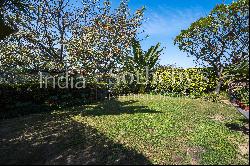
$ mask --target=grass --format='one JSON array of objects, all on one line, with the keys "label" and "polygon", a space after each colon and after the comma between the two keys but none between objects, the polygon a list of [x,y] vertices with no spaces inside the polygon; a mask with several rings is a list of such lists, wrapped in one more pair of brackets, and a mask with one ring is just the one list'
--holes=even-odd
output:
[{"label": "grass", "polygon": [[43,164],[249,164],[249,139],[248,135],[249,131],[249,126],[247,121],[232,107],[222,104],[203,101],[198,99],[178,98],[165,97],[156,95],[152,96],[141,95],[135,97],[133,96],[121,97],[115,100],[101,102],[89,105],[54,111],[54,112],[6,120],[0,122],[0,164],[24,164],[28,163]]}]

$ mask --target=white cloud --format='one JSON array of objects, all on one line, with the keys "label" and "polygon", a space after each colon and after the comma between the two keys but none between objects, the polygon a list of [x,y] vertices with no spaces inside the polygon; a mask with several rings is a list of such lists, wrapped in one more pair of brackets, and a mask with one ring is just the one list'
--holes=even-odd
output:
[{"label": "white cloud", "polygon": [[190,67],[194,67],[193,58],[191,57],[187,57],[186,53],[180,51],[177,46],[174,46],[174,40],[175,36],[179,34],[181,30],[188,28],[192,23],[202,17],[207,15],[206,10],[200,7],[195,7],[183,9],[169,8],[170,7],[159,6],[158,9],[148,10],[147,11],[145,16],[149,18],[142,28],[145,31],[144,35],[150,35],[149,39],[143,42],[143,48],[148,49],[152,45],[156,44],[158,42],[162,43],[163,46],[166,47],[160,61],[161,64],[175,64],[178,66],[187,68]]},{"label": "white cloud", "polygon": [[143,26],[143,30],[144,29],[146,34],[151,35],[158,35],[171,36],[176,35],[183,29],[187,28],[190,24],[206,14],[204,10],[200,8],[195,8],[183,9],[183,10],[171,8],[163,7],[158,7],[158,11],[149,11],[148,14],[149,19],[147,21]]}]

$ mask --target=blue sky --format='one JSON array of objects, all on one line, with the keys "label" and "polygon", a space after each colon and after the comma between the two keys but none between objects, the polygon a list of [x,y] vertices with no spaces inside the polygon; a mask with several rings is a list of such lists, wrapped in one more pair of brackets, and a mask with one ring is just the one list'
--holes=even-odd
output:
[{"label": "blue sky", "polygon": [[[217,4],[221,4],[224,0],[130,0],[129,6],[132,12],[143,6],[146,6],[145,17],[147,21],[143,23],[143,27],[142,27],[145,31],[144,36],[149,35],[149,38],[148,38],[142,42],[143,47],[145,50],[158,42],[162,43],[162,46],[166,47],[164,53],[161,57],[160,63],[164,65],[171,64],[176,64],[177,66],[186,68],[195,66],[195,64],[192,57],[187,57],[187,54],[180,51],[173,43],[175,36],[179,34],[181,30],[189,27],[191,23],[203,16],[206,16]],[[112,0],[113,5],[118,5],[120,1],[116,0]],[[226,3],[230,3],[232,0],[225,0]]]}]

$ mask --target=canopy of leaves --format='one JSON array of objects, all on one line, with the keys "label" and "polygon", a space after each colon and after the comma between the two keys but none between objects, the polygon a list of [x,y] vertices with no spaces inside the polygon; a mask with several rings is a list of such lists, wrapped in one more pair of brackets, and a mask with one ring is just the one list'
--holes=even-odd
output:
[{"label": "canopy of leaves", "polygon": [[20,15],[19,13],[9,12],[7,16],[13,20],[19,20],[14,23],[19,31],[6,39],[0,42],[0,61],[2,71],[7,71],[14,68],[19,72],[28,73],[47,72],[62,73],[67,70],[76,69],[84,69],[89,74],[96,72],[106,73],[108,69],[119,65],[129,53],[132,40],[136,35],[143,19],[143,9],[137,10],[135,14],[130,14],[127,1],[122,1],[120,5],[117,9],[112,10],[110,0],[103,1],[99,0],[92,1],[86,0],[81,1],[57,0],[31,0],[30,5],[34,7],[30,15]]},{"label": "canopy of leaves", "polygon": [[240,60],[248,59],[249,55],[249,0],[238,0],[240,1],[234,2],[230,5],[226,5],[224,4],[216,6],[208,16],[200,19],[192,24],[187,30],[183,30],[180,35],[177,36],[175,40],[175,44],[179,46],[180,50],[186,52],[195,57],[198,63],[199,64],[212,66],[218,73],[224,68],[233,63],[233,60],[236,58]]},{"label": "canopy of leaves", "polygon": [[29,4],[29,0],[21,0],[23,1],[17,0],[0,0],[0,40],[2,40],[16,31],[17,31],[16,27],[15,26],[15,21],[18,21],[10,17],[10,13],[14,13],[19,15],[24,14],[28,14],[29,12],[30,7]]}]

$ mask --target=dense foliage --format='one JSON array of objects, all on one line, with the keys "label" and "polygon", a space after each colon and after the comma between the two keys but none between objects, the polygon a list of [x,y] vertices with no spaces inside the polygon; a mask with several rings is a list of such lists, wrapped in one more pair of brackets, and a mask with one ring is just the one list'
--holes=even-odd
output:
[{"label": "dense foliage", "polygon": [[0,0],[0,40],[2,40],[4,39],[18,30],[16,26],[16,23],[19,22],[19,18],[14,19],[16,18],[11,17],[12,14],[15,13],[15,15],[28,15],[30,12],[30,8],[31,10],[32,6],[30,6],[30,0],[21,0],[23,1],[17,0]]},{"label": "dense foliage", "polygon": [[56,85],[55,89],[51,84],[46,89],[44,84],[41,89],[39,84],[30,82],[25,84],[0,84],[0,109],[1,107],[0,115],[0,119],[13,117],[25,115],[29,114],[34,113],[49,111],[62,108],[75,106],[97,101],[98,100],[102,100],[108,97],[108,92],[102,88],[98,88],[94,85],[89,85],[85,88],[80,89],[72,88],[66,89],[62,89]]},{"label": "dense foliage", "polygon": [[154,70],[157,65],[158,62],[160,57],[162,54],[163,48],[161,48],[161,44],[159,43],[158,42],[155,46],[151,46],[147,51],[143,51],[140,41],[138,41],[134,39],[132,43],[133,53],[132,57],[129,57],[128,63],[126,67],[127,67],[129,71],[135,72],[138,71],[140,72],[145,71],[146,68],[150,71]]},{"label": "dense foliage", "polygon": [[[150,90],[150,86],[152,82],[153,77],[153,73],[154,73],[159,61],[161,55],[164,48],[161,48],[161,44],[159,43],[158,43],[154,46],[152,46],[146,51],[143,50],[139,40],[134,39],[132,43],[132,56],[128,57],[123,70],[129,74],[128,78],[125,78],[125,80],[128,79],[127,84],[128,82],[127,89],[130,89],[130,92],[135,93],[139,93],[137,92],[143,93],[147,92]],[[126,87],[126,85],[122,84],[121,87],[124,86]],[[132,82],[128,80],[132,79],[133,79]]]},{"label": "dense foliage", "polygon": [[108,0],[103,2],[98,0],[92,1],[85,0],[72,2],[68,0],[52,1],[37,0],[29,2],[34,6],[31,15],[23,15],[12,12],[8,13],[10,18],[20,20],[14,25],[18,28],[18,32],[12,35],[4,40],[0,41],[0,73],[6,73],[8,72],[17,74],[24,73],[30,73],[35,76],[39,72],[56,73],[64,73],[67,71],[75,69],[84,71],[87,76],[91,77],[96,73],[103,74],[107,73],[110,69],[121,66],[124,62],[125,57],[130,53],[130,47],[132,40],[136,35],[141,24],[144,9],[138,9],[134,15],[129,12],[127,1],[122,1],[119,7],[113,10],[111,4]]},{"label": "dense foliage", "polygon": [[211,68],[191,68],[185,69],[170,67],[165,67],[157,70],[154,76],[153,85],[152,85],[155,89],[156,92],[159,92],[164,94],[167,93],[177,93],[181,95],[187,95],[191,94],[196,95],[194,94],[200,95],[203,93],[205,93],[213,91],[217,81]]}]

